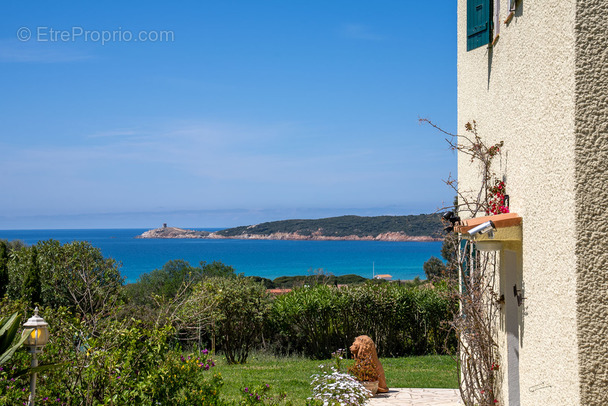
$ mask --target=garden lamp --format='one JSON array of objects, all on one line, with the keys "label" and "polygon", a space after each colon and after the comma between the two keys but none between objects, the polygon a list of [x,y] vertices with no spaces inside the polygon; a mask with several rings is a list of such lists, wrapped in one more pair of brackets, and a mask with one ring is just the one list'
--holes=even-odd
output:
[{"label": "garden lamp", "polygon": [[[43,347],[47,344],[49,336],[48,325],[43,318],[38,315],[38,307],[36,307],[34,311],[34,315],[25,322],[24,326],[24,334],[30,331],[24,345],[29,346],[29,351],[32,355],[31,367],[34,368],[38,366],[37,354],[41,352]],[[31,372],[30,379],[30,394],[28,404],[28,406],[34,406],[34,402],[36,386],[36,372]]]}]

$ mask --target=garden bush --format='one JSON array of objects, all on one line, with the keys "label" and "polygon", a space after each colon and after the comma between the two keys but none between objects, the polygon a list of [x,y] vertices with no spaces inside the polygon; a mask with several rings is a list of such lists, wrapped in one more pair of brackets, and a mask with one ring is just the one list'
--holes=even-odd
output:
[{"label": "garden bush", "polygon": [[[58,368],[39,373],[38,378],[37,404],[92,405],[190,405],[194,404],[213,405],[219,404],[220,389],[223,383],[221,377],[213,372],[214,362],[206,353],[183,356],[180,348],[174,346],[174,332],[169,326],[158,329],[148,329],[136,321],[129,324],[115,320],[105,320],[94,337],[89,327],[65,308],[54,309],[48,308],[41,312],[49,324],[51,337],[39,359],[44,364],[60,364]],[[11,377],[10,372],[27,367],[30,357],[25,351],[19,351],[0,376],[0,380],[8,382],[0,391],[0,404],[20,404],[28,399],[29,388],[27,377]]]},{"label": "garden bush", "polygon": [[269,321],[268,331],[274,331],[273,341],[277,344],[275,348],[278,352],[300,352],[315,359],[327,359],[335,348],[347,348],[357,335],[369,335],[375,342],[380,356],[392,356],[419,355],[431,353],[444,353],[454,345],[453,339],[444,328],[443,322],[449,320],[456,308],[456,304],[450,300],[445,287],[408,287],[390,283],[382,284],[369,283],[364,285],[340,288],[322,285],[297,289],[275,299],[272,305],[272,317]]},{"label": "garden bush", "polygon": [[184,312],[192,314],[202,311],[208,312],[211,332],[217,337],[228,363],[245,363],[250,350],[256,346],[258,341],[261,337],[261,331],[270,309],[270,298],[264,286],[244,277],[240,276],[232,278],[215,277],[206,279],[193,289],[193,300],[188,301],[183,308]]},{"label": "garden bush", "polygon": [[[112,259],[104,258],[100,250],[89,243],[78,241],[62,244],[54,240],[42,241],[31,247],[22,246],[13,250],[8,264],[9,280],[7,292],[10,299],[22,299],[32,305],[32,290],[40,289],[40,294],[36,302],[42,306],[57,308],[64,306],[84,317],[88,323],[96,324],[98,320],[113,313],[118,302],[124,279],[120,273],[118,264]],[[32,270],[39,274],[33,280],[40,285],[35,287],[30,283]]]}]

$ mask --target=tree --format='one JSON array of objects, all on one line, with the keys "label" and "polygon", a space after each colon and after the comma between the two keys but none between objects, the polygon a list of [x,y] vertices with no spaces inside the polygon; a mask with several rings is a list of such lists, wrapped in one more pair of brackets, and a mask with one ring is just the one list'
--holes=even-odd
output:
[{"label": "tree", "polygon": [[[220,261],[214,261],[208,265],[205,261],[201,261],[200,266],[202,273],[205,277],[233,277],[237,276],[235,269],[232,266],[226,265]],[[243,276],[240,273],[239,276]]]},{"label": "tree", "polygon": [[[199,267],[192,267],[188,261],[181,260],[171,260],[164,264],[162,268],[140,275],[136,283],[128,285],[127,290],[127,294],[136,305],[142,305],[150,307],[158,307],[159,303],[174,299],[178,296],[190,293],[191,287],[205,278],[212,277],[236,277],[235,269],[231,266],[226,265],[219,261],[215,261],[209,264],[202,260]],[[185,285],[188,288],[184,291]]]},{"label": "tree", "polygon": [[41,268],[42,280],[42,304],[54,308],[65,306],[71,311],[79,315],[86,324],[91,327],[91,331],[95,332],[99,321],[114,313],[122,289],[123,279],[116,261],[110,258],[105,258],[99,249],[94,247],[88,242],[78,241],[62,244],[56,240],[40,241],[33,249],[38,253],[38,262]]},{"label": "tree", "polygon": [[423,264],[423,269],[425,273],[428,280],[432,280],[436,279],[443,278],[446,272],[446,265],[438,258],[433,255],[430,259]]},{"label": "tree", "polygon": [[211,316],[210,320],[219,339],[227,361],[230,364],[246,362],[249,351],[258,339],[263,326],[264,320],[270,310],[270,299],[264,286],[253,282],[246,277],[224,278],[215,277],[206,279],[194,289],[193,296],[197,299],[188,302],[189,305],[207,312]]},{"label": "tree", "polygon": [[171,260],[164,264],[162,268],[140,275],[136,284],[130,288],[133,299],[139,304],[151,304],[154,296],[159,296],[165,298],[173,298],[178,292],[183,284],[189,282],[198,281],[201,277],[200,268],[192,267],[188,261],[181,260]]},{"label": "tree", "polygon": [[31,250],[30,264],[26,276],[24,284],[24,297],[30,304],[35,305],[42,303],[42,296],[41,275],[40,266],[38,262],[38,252],[36,247],[32,247]]},{"label": "tree", "polygon": [[5,296],[7,292],[9,280],[8,265],[9,258],[8,253],[8,247],[5,241],[0,240],[0,299]]},{"label": "tree", "polygon": [[459,246],[458,237],[456,233],[449,233],[444,239],[441,250],[441,255],[445,262],[445,263],[438,258],[433,256],[423,264],[423,268],[428,280],[437,279],[437,278],[454,280],[458,278],[459,263],[457,254]]},{"label": "tree", "polygon": [[247,278],[256,283],[260,283],[264,285],[266,289],[273,289],[276,287],[272,280],[271,280],[267,278],[256,276],[249,276]]},{"label": "tree", "polygon": [[458,235],[455,233],[449,233],[444,239],[441,250],[441,255],[446,263],[445,268],[445,276],[451,279],[458,279],[459,265],[458,255],[459,249],[459,244]]}]

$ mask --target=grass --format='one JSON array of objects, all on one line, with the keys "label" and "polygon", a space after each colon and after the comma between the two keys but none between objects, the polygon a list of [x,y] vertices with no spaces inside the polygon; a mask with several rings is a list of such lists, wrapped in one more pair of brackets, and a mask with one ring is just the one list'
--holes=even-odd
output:
[{"label": "grass", "polygon": [[451,356],[439,355],[429,355],[427,356],[422,356],[398,358],[384,358],[380,360],[384,368],[388,386],[396,388],[458,388],[458,383],[456,362]]},{"label": "grass", "polygon": [[[274,394],[285,392],[294,405],[304,405],[307,397],[311,396],[310,385],[310,376],[319,371],[318,364],[333,362],[329,360],[321,361],[298,357],[279,357],[263,354],[255,354],[249,357],[247,364],[241,365],[227,365],[222,357],[219,358],[214,372],[220,372],[224,380],[225,384],[221,391],[225,400],[236,401],[240,400],[242,388],[270,384]],[[427,356],[396,358],[388,358],[380,360],[384,368],[389,388],[417,387],[438,388],[457,388],[458,386],[455,361],[449,356],[431,355]],[[346,360],[343,365],[345,369],[352,364],[353,360]]]}]

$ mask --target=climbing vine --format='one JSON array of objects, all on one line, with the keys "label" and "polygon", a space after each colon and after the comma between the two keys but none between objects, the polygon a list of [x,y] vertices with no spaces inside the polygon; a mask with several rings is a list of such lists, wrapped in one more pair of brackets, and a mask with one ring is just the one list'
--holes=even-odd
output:
[{"label": "climbing vine", "polygon": [[[497,291],[498,258],[496,252],[483,252],[476,249],[474,242],[460,238],[458,243],[454,245],[458,262],[459,281],[452,293],[460,304],[460,310],[449,325],[455,331],[459,341],[457,361],[459,366],[459,385],[462,398],[466,406],[491,406],[498,405],[497,383],[501,378],[500,358],[497,341],[498,333],[498,323],[502,299]],[[443,216],[448,224],[446,231],[451,232],[460,221],[460,216],[475,217],[479,214],[483,215],[498,214],[509,212],[505,180],[495,173],[493,165],[496,158],[501,156],[504,143],[500,142],[490,145],[484,143],[478,133],[476,122],[466,123],[464,135],[449,133],[427,119],[420,120],[430,125],[446,135],[446,140],[452,150],[469,157],[472,164],[478,164],[480,182],[477,189],[466,190],[458,186],[458,181],[450,176],[445,182],[454,190],[457,196],[453,206],[443,208],[442,210],[452,210]]]}]

